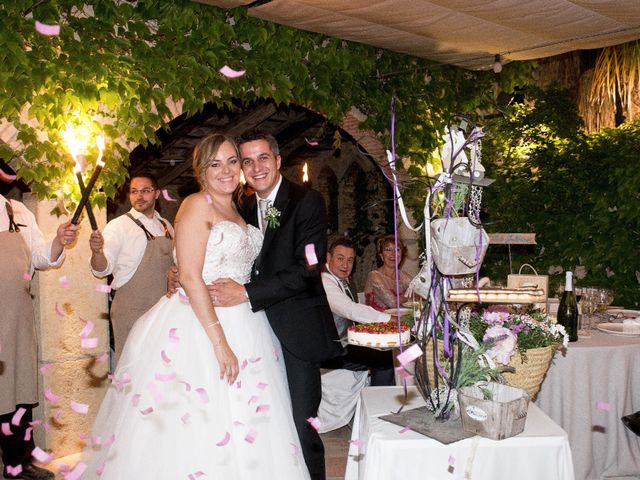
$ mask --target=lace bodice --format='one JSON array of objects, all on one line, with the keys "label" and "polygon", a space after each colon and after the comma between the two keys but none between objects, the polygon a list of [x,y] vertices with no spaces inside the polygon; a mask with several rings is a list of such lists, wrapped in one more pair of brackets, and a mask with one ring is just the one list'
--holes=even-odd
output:
[{"label": "lace bodice", "polygon": [[262,233],[254,226],[248,224],[246,232],[240,225],[233,222],[224,220],[215,224],[211,230],[207,244],[203,273],[203,279],[208,283],[220,277],[228,277],[242,284],[249,281],[253,263],[261,248],[263,239]]}]

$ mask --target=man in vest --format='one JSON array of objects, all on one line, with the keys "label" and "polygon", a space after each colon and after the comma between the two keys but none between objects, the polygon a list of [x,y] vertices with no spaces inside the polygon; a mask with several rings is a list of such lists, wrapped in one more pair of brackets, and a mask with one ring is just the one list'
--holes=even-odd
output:
[{"label": "man in vest", "polygon": [[56,237],[50,242],[45,241],[32,213],[20,202],[7,199],[0,193],[0,293],[2,307],[0,311],[0,423],[2,427],[0,434],[0,450],[4,467],[4,478],[15,478],[35,480],[46,480],[55,478],[53,472],[32,465],[31,454],[35,447],[29,423],[32,419],[32,408],[38,401],[37,350],[36,334],[33,305],[29,285],[34,269],[42,269],[59,266],[64,259],[64,247],[74,242],[77,228],[68,221],[58,227]]},{"label": "man in vest", "polygon": [[114,347],[117,361],[122,350],[129,332],[134,322],[156,303],[167,292],[166,273],[173,263],[173,228],[154,208],[160,193],[156,180],[151,174],[140,174],[131,178],[129,190],[129,198],[132,207],[130,211],[108,222],[103,233],[96,231],[90,236],[90,246],[92,253],[90,263],[94,275],[100,278],[113,275],[111,286],[114,297],[110,311],[110,315],[114,337]]}]

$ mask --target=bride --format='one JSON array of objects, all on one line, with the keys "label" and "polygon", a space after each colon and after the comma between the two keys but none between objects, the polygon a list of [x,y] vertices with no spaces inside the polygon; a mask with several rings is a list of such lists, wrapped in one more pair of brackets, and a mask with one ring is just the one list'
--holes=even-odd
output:
[{"label": "bride", "polygon": [[194,150],[193,169],[202,191],[185,198],[176,217],[175,239],[182,291],[169,298],[164,297],[137,321],[130,333],[108,391],[96,419],[82,460],[87,466],[82,479],[120,480],[128,478],[170,480],[208,478],[251,479],[309,479],[294,425],[280,346],[263,312],[252,313],[248,303],[226,308],[213,308],[206,284],[220,277],[229,277],[245,284],[262,242],[261,231],[243,222],[232,199],[239,182],[240,162],[238,150],[232,139],[216,133],[203,139]]}]

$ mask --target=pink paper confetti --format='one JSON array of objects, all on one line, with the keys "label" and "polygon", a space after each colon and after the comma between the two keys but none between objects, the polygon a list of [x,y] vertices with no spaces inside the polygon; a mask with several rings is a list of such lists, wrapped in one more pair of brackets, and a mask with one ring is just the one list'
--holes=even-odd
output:
[{"label": "pink paper confetti", "polygon": [[89,409],[89,405],[76,402],[72,400],[69,405],[72,410],[80,414],[87,414]]},{"label": "pink paper confetti", "polygon": [[404,427],[400,430],[399,431],[400,434],[402,434],[410,430],[411,430],[411,426],[409,425],[408,425]]},{"label": "pink paper confetti", "polygon": [[62,410],[58,408],[58,409],[53,410],[52,416],[54,420],[58,420],[62,414]]},{"label": "pink paper confetti", "polygon": [[189,414],[191,413],[185,413],[181,418],[181,420],[183,424],[187,424],[189,421],[191,415]]},{"label": "pink paper confetti", "polygon": [[40,419],[36,419],[36,420],[29,422],[29,424],[31,427],[35,427],[41,425],[42,425],[43,421]]},{"label": "pink paper confetti", "polygon": [[26,408],[21,407],[16,410],[16,411],[12,418],[11,423],[11,424],[15,426],[19,426],[23,416],[26,412]]},{"label": "pink paper confetti", "polygon": [[241,388],[241,380],[238,380],[236,383],[236,388],[239,389]]},{"label": "pink paper confetti", "polygon": [[249,358],[249,362],[252,363],[256,363],[260,361],[261,359],[261,357],[252,357],[254,358]]},{"label": "pink paper confetti", "polygon": [[256,430],[252,429],[250,429],[250,430],[244,438],[245,441],[251,444],[253,444],[256,438],[258,433]]},{"label": "pink paper confetti", "polygon": [[243,76],[246,72],[246,70],[241,70],[237,71],[232,69],[226,65],[224,65],[219,71],[221,74],[228,78],[237,78]]},{"label": "pink paper confetti", "polygon": [[170,349],[171,351],[175,351],[178,347],[180,342],[180,338],[177,336],[176,331],[177,333],[177,328],[171,328],[169,332],[169,339]]},{"label": "pink paper confetti", "polygon": [[47,364],[43,364],[39,369],[42,375],[46,375],[53,367],[53,364],[49,363]]},{"label": "pink paper confetti", "polygon": [[244,359],[241,365],[241,370],[243,370],[248,366],[248,362],[245,358],[245,361]]},{"label": "pink paper confetti", "polygon": [[168,364],[171,363],[171,359],[168,356],[164,350],[162,350],[161,353],[161,357],[164,362]]},{"label": "pink paper confetti", "polygon": [[18,464],[18,465],[14,467],[10,465],[7,465],[6,468],[8,474],[12,475],[17,477],[21,472],[22,474],[22,465]]},{"label": "pink paper confetti", "polygon": [[68,280],[66,276],[61,276],[60,278],[59,276],[59,281],[60,285],[64,288],[69,288],[70,285]]},{"label": "pink paper confetti", "polygon": [[316,256],[315,248],[314,244],[308,244],[306,245],[305,246],[305,254],[307,262],[309,266],[317,265],[318,263],[317,254]]},{"label": "pink paper confetti", "polygon": [[53,458],[53,454],[48,453],[44,451],[39,447],[35,447],[31,454],[34,458],[44,465],[50,463]]},{"label": "pink paper confetti", "polygon": [[145,416],[150,414],[154,411],[153,407],[150,406],[143,410],[140,410],[140,413]]},{"label": "pink paper confetti", "polygon": [[100,364],[104,363],[108,360],[109,356],[106,352],[100,355],[101,356],[96,357],[95,363]]},{"label": "pink paper confetti", "polygon": [[176,379],[176,372],[166,373],[156,373],[155,375],[155,379],[161,382],[167,382],[172,381]]},{"label": "pink paper confetti", "polygon": [[397,356],[397,358],[401,365],[404,366],[418,358],[423,352],[420,347],[416,343]]},{"label": "pink paper confetti", "polygon": [[162,193],[163,197],[166,201],[172,202],[176,202],[177,200],[171,197],[167,189],[162,189]]},{"label": "pink paper confetti", "polygon": [[112,435],[105,440],[104,439],[103,446],[106,447],[107,447],[115,442],[115,434],[112,434]]},{"label": "pink paper confetti", "polygon": [[97,348],[99,340],[96,336],[91,338],[82,338],[81,341],[81,348],[86,349],[90,349]]},{"label": "pink paper confetti", "polygon": [[61,316],[59,317],[64,317],[65,315],[60,308],[57,302],[56,301],[55,307],[55,311],[56,315]]},{"label": "pink paper confetti", "polygon": [[317,430],[321,427],[321,423],[318,417],[310,417],[305,420],[316,430]]},{"label": "pink paper confetti", "polygon": [[258,401],[259,399],[259,397],[255,395],[252,395],[248,402],[248,405],[250,405],[250,404]]},{"label": "pink paper confetti", "polygon": [[196,480],[201,477],[206,475],[205,473],[201,471],[197,471],[197,472],[188,475],[188,479],[191,480]]},{"label": "pink paper confetti", "polygon": [[265,404],[266,405],[259,405],[256,409],[256,413],[260,413],[268,411],[270,408],[270,406]]},{"label": "pink paper confetti", "polygon": [[138,405],[141,395],[139,394],[134,394],[132,397],[131,401],[131,405],[134,407],[136,407]]},{"label": "pink paper confetti", "polygon": [[189,302],[189,299],[187,295],[184,294],[179,292],[178,294],[180,302],[186,304],[190,303]]},{"label": "pink paper confetti", "polygon": [[264,391],[267,388],[268,384],[261,382],[260,382],[255,386],[259,389]]},{"label": "pink paper confetti", "polygon": [[32,280],[32,276],[28,273],[24,273],[23,275],[23,279],[28,282]]},{"label": "pink paper confetti", "polygon": [[27,427],[25,430],[24,441],[27,442],[31,440],[31,433],[33,429],[33,427]]},{"label": "pink paper confetti", "polygon": [[238,421],[234,421],[233,424],[234,427],[241,427],[245,425],[243,423]]},{"label": "pink paper confetti", "polygon": [[64,477],[65,480],[77,480],[84,473],[87,468],[86,464],[82,462],[79,462],[73,470],[66,475]]},{"label": "pink paper confetti", "polygon": [[102,444],[102,438],[99,436],[91,436],[90,441],[91,439],[91,445],[94,446],[98,446]]},{"label": "pink paper confetti", "polygon": [[295,458],[296,457],[299,455],[300,449],[298,445],[291,443],[290,444],[292,448],[292,454]]},{"label": "pink paper confetti", "polygon": [[358,447],[358,448],[362,448],[365,444],[366,446],[366,442],[365,440],[357,439],[352,439],[354,440],[349,440],[349,444],[350,443]]},{"label": "pink paper confetti", "polygon": [[70,472],[71,470],[70,466],[64,463],[60,463],[58,467],[58,470],[63,476]]},{"label": "pink paper confetti", "polygon": [[11,432],[10,424],[7,422],[3,422],[1,425],[0,429],[3,435],[6,436],[12,436],[13,434],[12,430]]},{"label": "pink paper confetti", "polygon": [[104,472],[105,464],[106,463],[103,463],[96,469],[96,473],[99,477]]},{"label": "pink paper confetti", "polygon": [[610,411],[610,406],[608,402],[600,401],[598,402],[596,402],[595,406],[596,408],[601,410]]},{"label": "pink paper confetti", "polygon": [[406,371],[404,367],[400,366],[395,368],[395,370],[401,380],[408,380],[413,378],[413,375]]},{"label": "pink paper confetti", "polygon": [[208,204],[212,204],[213,202],[213,201],[211,197],[208,193],[206,193],[204,194],[205,200],[206,200]]},{"label": "pink paper confetti", "polygon": [[448,459],[449,466],[450,465],[455,465],[455,456],[454,458],[451,454]]},{"label": "pink paper confetti", "polygon": [[60,25],[51,25],[42,23],[36,20],[35,23],[35,27],[36,31],[42,35],[47,36],[56,36],[60,34]]},{"label": "pink paper confetti", "polygon": [[58,396],[53,392],[51,388],[47,388],[44,392],[44,395],[47,400],[53,404],[59,402],[60,398],[60,396]]},{"label": "pink paper confetti", "polygon": [[96,284],[95,290],[100,293],[110,293],[112,289],[113,288],[109,285],[105,284],[100,283],[102,284]]},{"label": "pink paper confetti", "polygon": [[147,389],[154,399],[156,403],[160,403],[162,401],[163,397],[162,393],[159,391],[157,386],[154,382],[150,382],[144,387]]},{"label": "pink paper confetti", "polygon": [[216,446],[221,447],[226,445],[229,443],[231,436],[229,432],[226,432],[224,438],[216,444]]},{"label": "pink paper confetti", "polygon": [[200,396],[201,400],[204,404],[207,404],[209,401],[209,397],[207,392],[205,388],[199,387],[201,388],[196,388],[195,390],[198,394]]},{"label": "pink paper confetti", "polygon": [[86,324],[80,333],[81,340],[82,339],[86,339],[93,329],[94,329],[95,325],[91,320],[85,320],[81,318],[80,320]]},{"label": "pink paper confetti", "polygon": [[17,177],[16,175],[12,175],[5,172],[1,169],[0,170],[0,179],[1,179],[7,183],[13,182]]},{"label": "pink paper confetti", "polygon": [[305,140],[308,145],[313,146],[318,146],[319,144],[319,142],[314,140],[310,140],[305,137]]},{"label": "pink paper confetti", "polygon": [[181,383],[185,385],[185,388],[187,392],[190,392],[191,390],[191,386],[188,382],[184,381],[179,381],[179,383]]}]

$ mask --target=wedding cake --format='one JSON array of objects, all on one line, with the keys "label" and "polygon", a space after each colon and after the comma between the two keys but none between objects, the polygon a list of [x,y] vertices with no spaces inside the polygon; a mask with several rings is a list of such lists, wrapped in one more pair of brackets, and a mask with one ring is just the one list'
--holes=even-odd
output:
[{"label": "wedding cake", "polygon": [[348,343],[353,345],[375,347],[396,347],[400,345],[408,344],[410,340],[410,331],[407,325],[401,324],[399,334],[398,329],[398,324],[394,322],[374,322],[372,323],[360,324],[354,325],[348,328]]}]

